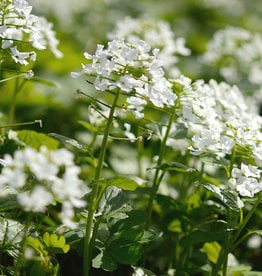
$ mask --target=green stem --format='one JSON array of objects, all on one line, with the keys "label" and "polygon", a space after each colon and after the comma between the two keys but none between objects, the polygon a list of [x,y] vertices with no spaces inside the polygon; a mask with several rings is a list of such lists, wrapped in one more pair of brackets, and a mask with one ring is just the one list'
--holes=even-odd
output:
[{"label": "green stem", "polygon": [[223,264],[223,275],[226,275],[227,262],[228,254],[234,250],[239,244],[242,239],[239,237],[242,232],[250,219],[256,210],[261,201],[262,193],[260,193],[256,202],[252,208],[248,213],[247,215],[241,223],[240,226],[236,232],[228,238],[229,244],[227,244],[223,247],[222,248],[217,262],[213,269],[212,274],[212,276],[217,276],[220,269]]},{"label": "green stem", "polygon": [[118,90],[115,95],[114,100],[111,107],[107,123],[101,146],[98,162],[96,168],[95,175],[93,180],[93,184],[92,191],[90,195],[90,201],[86,226],[86,233],[84,243],[83,269],[83,276],[89,276],[89,270],[91,261],[92,253],[91,243],[92,235],[92,231],[94,215],[99,202],[98,194],[99,190],[99,181],[101,177],[106,150],[107,146],[108,138],[113,120],[114,116],[114,113],[120,93],[120,90]]},{"label": "green stem", "polygon": [[14,124],[2,125],[0,125],[0,129],[3,128],[9,128],[23,126],[28,125],[39,124],[41,128],[42,126],[42,120],[40,119],[41,120],[37,120],[30,122],[18,123]]},{"label": "green stem", "polygon": [[236,243],[238,246],[239,236],[250,219],[255,212],[257,208],[261,201],[262,195],[262,193],[260,192],[257,200],[250,211],[249,211],[247,215],[242,222],[236,233],[235,232],[234,237],[231,241],[230,246],[231,252],[234,248],[235,249]]},{"label": "green stem", "polygon": [[151,191],[148,206],[148,218],[146,226],[146,228],[148,228],[151,221],[152,214],[153,208],[153,203],[160,184],[162,179],[162,176],[159,177],[160,169],[161,168],[159,168],[162,163],[164,156],[166,147],[166,143],[169,136],[172,124],[174,120],[175,110],[175,108],[173,108],[171,113],[169,119],[167,127],[165,134],[161,143],[158,161],[157,162],[157,166],[154,177]]}]

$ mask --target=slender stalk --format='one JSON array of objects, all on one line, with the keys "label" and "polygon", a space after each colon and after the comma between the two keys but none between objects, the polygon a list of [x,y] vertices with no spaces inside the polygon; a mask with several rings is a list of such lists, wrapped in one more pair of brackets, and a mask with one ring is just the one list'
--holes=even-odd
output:
[{"label": "slender stalk", "polygon": [[9,128],[23,126],[28,125],[39,124],[41,128],[42,126],[42,120],[40,119],[41,120],[37,120],[29,122],[20,123],[12,124],[4,125],[0,125],[0,129],[3,128]]},{"label": "slender stalk", "polygon": [[118,90],[115,95],[114,100],[111,107],[107,123],[101,146],[98,162],[96,168],[95,175],[93,180],[93,184],[92,191],[90,197],[90,202],[89,206],[88,213],[86,228],[86,233],[84,243],[83,269],[83,276],[89,276],[89,270],[91,261],[92,253],[91,243],[92,237],[92,231],[94,215],[98,204],[99,181],[101,177],[106,150],[107,146],[108,138],[114,117],[114,113],[120,93],[120,90]]},{"label": "slender stalk", "polygon": [[175,110],[175,108],[172,108],[172,112],[170,115],[167,127],[165,134],[161,143],[158,161],[157,162],[157,166],[154,177],[150,196],[148,206],[148,219],[147,221],[146,228],[148,228],[151,221],[153,207],[153,203],[160,184],[162,179],[162,176],[159,177],[160,172],[160,168],[159,167],[162,163],[164,156],[166,147],[166,143],[169,136],[172,124],[174,120]]},{"label": "slender stalk", "polygon": [[[252,208],[248,213],[247,215],[241,223],[237,231],[227,239],[229,242],[229,244],[227,244],[223,247],[222,248],[217,262],[213,269],[211,276],[217,276],[218,272],[220,269],[222,265],[224,265],[223,270],[223,275],[226,275],[227,262],[228,254],[234,250],[237,246],[238,245],[240,240],[242,241],[243,240],[239,237],[243,230],[246,225],[256,210],[261,201],[262,193],[260,193],[256,202]],[[240,215],[242,219],[242,212]]]},{"label": "slender stalk", "polygon": [[261,203],[262,193],[260,192],[257,200],[250,211],[249,211],[247,215],[242,222],[236,233],[235,232],[234,237],[231,241],[230,246],[231,252],[234,248],[235,250],[235,244],[238,244],[239,236],[250,219],[255,212],[260,203]]}]

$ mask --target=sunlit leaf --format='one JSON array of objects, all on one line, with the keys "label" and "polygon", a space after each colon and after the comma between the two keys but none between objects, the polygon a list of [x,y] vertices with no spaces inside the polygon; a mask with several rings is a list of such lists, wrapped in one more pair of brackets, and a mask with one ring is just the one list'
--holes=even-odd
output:
[{"label": "sunlit leaf", "polygon": [[240,210],[240,209],[237,203],[238,203],[238,200],[237,195],[228,190],[209,184],[204,184],[203,187],[215,194],[217,198],[219,198],[226,206],[235,211],[239,212]]},{"label": "sunlit leaf", "polygon": [[132,210],[131,206],[126,203],[126,198],[124,194],[121,189],[114,186],[109,186],[103,196],[100,202],[98,213],[101,213],[106,219],[106,217],[110,218],[123,219],[129,217],[125,214]]},{"label": "sunlit leaf", "polygon": [[26,245],[31,247],[36,250],[39,254],[42,254],[47,255],[47,252],[44,246],[39,239],[35,238],[31,236],[27,236],[29,237],[26,237]]},{"label": "sunlit leaf", "polygon": [[76,140],[59,134],[55,133],[50,133],[47,135],[56,139],[62,143],[66,145],[69,145],[81,150],[90,154],[92,154],[92,149],[88,148],[84,145],[80,143]]},{"label": "sunlit leaf", "polygon": [[19,140],[23,141],[26,145],[30,146],[33,148],[38,149],[42,146],[46,146],[48,149],[53,150],[57,149],[59,145],[59,142],[45,134],[30,130],[20,130],[22,131],[17,131],[17,133]]},{"label": "sunlit leaf", "polygon": [[84,238],[85,234],[85,228],[83,227],[78,227],[78,228],[70,230],[65,233],[64,232],[64,236],[66,239],[67,243],[72,244],[73,244],[79,241]]},{"label": "sunlit leaf", "polygon": [[103,184],[104,184],[107,186],[114,186],[120,188],[124,190],[134,191],[135,190],[143,185],[144,185],[144,181],[141,179],[137,177],[131,177],[121,176],[117,176],[115,177],[103,180]]},{"label": "sunlit leaf", "polygon": [[172,232],[182,233],[180,232],[182,232],[181,221],[180,221],[176,219],[172,221],[169,223],[169,224],[167,229]]},{"label": "sunlit leaf", "polygon": [[215,242],[210,242],[212,243],[205,243],[201,249],[201,253],[202,252],[206,253],[208,260],[215,264],[216,264],[219,256],[219,254],[221,250],[221,245],[219,243]]},{"label": "sunlit leaf", "polygon": [[48,249],[55,253],[66,253],[69,251],[70,247],[67,243],[66,245],[65,237],[63,236],[58,236],[55,234],[50,234],[47,232],[45,232],[42,239],[43,239],[43,242]]},{"label": "sunlit leaf", "polygon": [[111,255],[105,250],[106,251],[101,251],[92,261],[92,266],[95,268],[101,268],[106,271],[111,272],[117,269],[118,266],[117,263]]},{"label": "sunlit leaf", "polygon": [[148,230],[144,231],[143,230],[143,234],[140,240],[139,241],[140,244],[147,243],[152,241],[156,239],[157,238],[157,234],[151,230],[150,231]]}]

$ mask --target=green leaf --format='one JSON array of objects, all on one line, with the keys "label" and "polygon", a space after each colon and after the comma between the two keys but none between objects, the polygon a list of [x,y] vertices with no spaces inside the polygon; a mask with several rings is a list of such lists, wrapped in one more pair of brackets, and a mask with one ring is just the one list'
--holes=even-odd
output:
[{"label": "green leaf", "polygon": [[239,212],[240,210],[240,209],[237,203],[238,203],[238,199],[237,195],[228,190],[220,188],[216,186],[209,184],[204,184],[203,186],[208,190],[215,194],[217,198],[218,198],[228,207],[232,210]]},{"label": "green leaf", "polygon": [[[0,234],[1,232],[0,238],[0,242],[1,246],[7,245],[11,243],[12,245],[19,243],[22,239],[25,226],[19,222],[15,220],[5,218],[5,217],[0,216]],[[1,252],[1,248],[0,246],[0,250]]]},{"label": "green leaf", "polygon": [[163,210],[167,210],[169,211],[174,210],[181,209],[181,205],[180,207],[179,204],[177,200],[172,197],[166,195],[158,194],[156,196],[156,200],[158,204],[162,207]]},{"label": "green leaf", "polygon": [[215,242],[210,242],[212,243],[205,243],[201,249],[200,251],[204,253],[206,253],[207,256],[209,261],[215,264],[216,264],[219,256],[219,254],[221,250],[221,245],[219,243]]},{"label": "green leaf", "polygon": [[144,184],[144,181],[141,179],[137,177],[131,177],[121,176],[117,176],[115,177],[103,180],[103,184],[104,184],[107,186],[114,186],[122,189],[125,190],[133,191],[140,187]]},{"label": "green leaf", "polygon": [[45,134],[36,132],[37,131],[25,130],[17,131],[17,132],[19,140],[23,141],[26,145],[30,146],[33,148],[38,149],[42,146],[46,146],[48,149],[53,150],[57,149],[59,145],[59,142]]},{"label": "green leaf", "polygon": [[36,275],[41,276],[45,276],[47,275],[44,268],[41,264],[42,263],[35,261],[37,262],[34,262],[31,269],[30,270],[30,276],[34,276]]},{"label": "green leaf", "polygon": [[67,243],[72,244],[79,242],[80,240],[84,238],[85,234],[85,229],[84,227],[80,227],[80,228],[70,230],[64,233],[64,237],[66,238]]},{"label": "green leaf", "polygon": [[89,153],[91,155],[93,155],[92,149],[88,148],[84,145],[80,143],[76,140],[59,134],[55,133],[50,133],[47,135],[53,137],[62,143],[66,145],[69,145],[81,150],[82,151]]},{"label": "green leaf", "polygon": [[200,194],[195,192],[196,193],[191,194],[188,198],[187,203],[189,210],[195,209],[200,207],[201,202],[201,198]]},{"label": "green leaf", "polygon": [[176,219],[172,221],[169,223],[169,224],[167,229],[172,232],[182,233],[180,232],[182,232],[181,221]]},{"label": "green leaf", "polygon": [[[128,229],[121,232],[121,233],[118,237],[111,242],[108,247],[108,250],[117,262],[124,264],[135,264],[141,257],[143,253],[143,249],[140,243],[141,241],[141,243],[145,242],[146,238],[143,240],[144,231],[137,229]],[[147,232],[148,236],[149,238],[149,232],[148,234]]]},{"label": "green leaf", "polygon": [[44,246],[39,239],[35,238],[31,236],[27,236],[29,237],[26,237],[26,245],[31,247],[37,252],[41,255],[47,256],[48,255],[47,251],[46,251]]},{"label": "green leaf", "polygon": [[82,121],[78,121],[79,125],[80,124],[85,128],[90,131],[94,133],[98,133],[100,129],[98,126],[95,126],[89,123],[90,122]]},{"label": "green leaf", "polygon": [[113,233],[123,231],[124,229],[128,229],[134,226],[141,225],[143,225],[145,222],[147,218],[147,215],[145,211],[139,210],[132,210],[127,214],[128,216],[124,219],[119,220],[117,221],[118,222],[110,220],[110,225],[108,225],[110,229]]},{"label": "green leaf", "polygon": [[224,239],[225,235],[225,233],[224,231],[218,232],[208,232],[200,230],[196,230],[185,236],[181,239],[181,245],[186,247],[191,246],[195,244],[206,242],[220,241]]},{"label": "green leaf", "polygon": [[130,241],[125,239],[120,238],[115,240],[111,242],[108,249],[110,253],[114,258],[116,261],[122,264],[130,264],[128,265],[134,264],[142,257],[143,251],[143,250],[142,246],[138,243],[134,241]]},{"label": "green leaf", "polygon": [[125,230],[121,233],[120,238],[124,240],[134,241],[138,241],[142,238],[143,234],[143,231],[142,231],[138,229],[129,229]]},{"label": "green leaf", "polygon": [[125,214],[131,211],[131,206],[126,203],[126,198],[121,189],[113,186],[109,186],[101,199],[98,211],[100,213],[105,217],[103,218],[110,218],[123,219],[129,217]]},{"label": "green leaf", "polygon": [[55,234],[51,234],[51,235],[47,232],[45,232],[42,238],[44,244],[48,249],[48,251],[50,251],[54,253],[66,253],[69,251],[70,247],[67,243],[66,245],[66,241],[64,236],[60,236],[60,237]]},{"label": "green leaf", "polygon": [[0,197],[0,212],[3,212],[14,209],[19,208],[20,205],[18,203],[16,197],[16,195],[12,194],[10,194],[4,197]]},{"label": "green leaf", "polygon": [[143,232],[143,235],[139,241],[140,244],[142,244],[150,242],[156,239],[157,238],[157,234],[151,230],[149,230],[151,231],[147,230]]},{"label": "green leaf", "polygon": [[121,223],[121,227],[124,228],[131,228],[133,226],[144,224],[147,218],[147,213],[145,211],[139,210],[131,210],[128,214],[128,218],[125,219],[118,223]]},{"label": "green leaf", "polygon": [[92,266],[95,268],[101,268],[106,271],[111,272],[117,269],[118,266],[117,263],[111,255],[105,250],[106,251],[101,251],[92,261]]}]

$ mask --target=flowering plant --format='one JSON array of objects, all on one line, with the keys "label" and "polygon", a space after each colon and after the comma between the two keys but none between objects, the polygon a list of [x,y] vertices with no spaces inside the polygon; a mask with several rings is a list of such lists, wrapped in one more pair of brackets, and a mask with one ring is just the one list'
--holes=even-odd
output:
[{"label": "flowering plant", "polygon": [[[245,66],[238,68],[235,64],[248,60],[248,68],[260,68],[258,36],[236,28],[219,31],[193,62],[196,49],[189,49],[184,38],[175,38],[170,25],[162,20],[157,21],[149,16],[127,17],[105,33],[109,41],[101,42],[84,52],[84,62],[71,38],[62,40],[71,83],[75,83],[78,99],[69,104],[50,97],[50,81],[40,77],[36,58],[37,50],[49,49],[57,58],[62,56],[51,24],[47,20],[32,13],[33,8],[27,0],[2,0],[0,6],[1,83],[0,144],[0,271],[2,275],[134,275],[248,275],[260,275],[258,266],[252,259],[253,254],[261,255],[262,140],[261,131],[262,120],[258,110],[259,104],[253,101],[250,95],[244,93],[240,77],[238,86],[233,83],[229,67],[239,74],[246,74]],[[222,82],[212,77],[205,81],[186,69],[189,64],[205,76],[212,74],[204,66],[213,65],[224,78]],[[77,4],[72,11],[71,20],[84,12],[76,8],[88,6]],[[64,64],[58,65],[60,60],[45,61],[64,72]],[[198,9],[211,9],[212,5],[207,1],[200,1]],[[109,5],[112,10],[117,1],[99,1],[100,5]],[[230,5],[223,1],[214,5],[228,11]],[[27,90],[32,88],[41,92],[28,96]],[[254,85],[254,69],[250,74],[249,82]],[[38,87],[40,79],[42,84],[49,84],[48,89]],[[256,44],[257,52],[248,52]],[[35,119],[36,114],[41,114],[42,120]],[[64,10],[70,11],[65,0]],[[82,69],[77,69],[82,60]],[[220,62],[225,59],[226,67]]]}]

